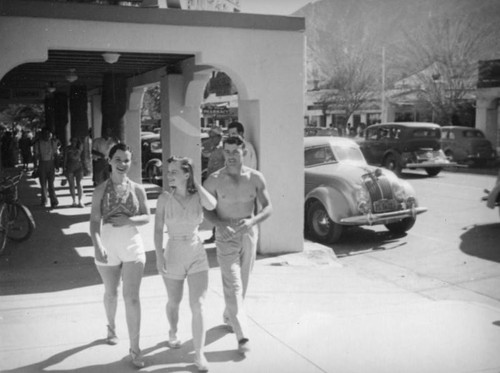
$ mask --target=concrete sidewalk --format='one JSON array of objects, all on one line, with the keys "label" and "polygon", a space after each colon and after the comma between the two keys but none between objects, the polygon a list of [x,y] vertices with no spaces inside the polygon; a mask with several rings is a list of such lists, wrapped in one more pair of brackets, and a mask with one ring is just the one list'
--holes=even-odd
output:
[{"label": "concrete sidewalk", "polygon": [[[221,325],[223,300],[220,276],[213,246],[207,246],[210,263],[210,283],[206,306],[207,338],[206,355],[210,363],[210,372],[244,372],[347,372],[441,372],[500,372],[500,309],[480,304],[455,301],[434,301],[341,265],[330,248],[306,241],[303,252],[270,257],[259,256],[252,275],[246,305],[250,321],[252,351],[245,356],[236,352],[236,338]],[[7,252],[0,260],[0,371],[5,372],[134,372],[127,357],[128,345],[123,302],[119,303],[117,322],[120,344],[110,347],[104,343],[106,321],[102,304],[102,285],[93,263],[93,251],[88,233],[88,206],[84,209],[68,207],[70,199],[66,188],[57,187],[61,208],[49,211],[38,206],[37,183],[33,180],[25,180],[21,192],[22,198],[32,210],[38,225],[37,229],[30,241],[15,245],[9,242]],[[165,315],[166,292],[162,281],[155,272],[153,241],[153,223],[141,228],[148,250],[146,271],[141,289],[142,311],[141,345],[145,356],[147,372],[196,372],[190,326],[191,317],[186,293],[181,309],[179,336],[183,342],[181,349],[171,350],[166,345],[168,326]],[[158,189],[148,185],[147,189],[153,209]],[[85,179],[85,189],[88,203],[92,192],[89,179]],[[201,233],[208,238],[210,230]]]}]

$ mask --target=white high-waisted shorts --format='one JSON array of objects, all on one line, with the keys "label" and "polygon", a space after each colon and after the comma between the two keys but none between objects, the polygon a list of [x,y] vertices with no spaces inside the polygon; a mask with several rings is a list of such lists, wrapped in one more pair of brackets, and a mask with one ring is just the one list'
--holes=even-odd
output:
[{"label": "white high-waisted shorts", "polygon": [[107,253],[107,262],[105,263],[95,260],[95,265],[108,266],[116,266],[120,265],[124,262],[140,262],[145,263],[146,260],[144,246],[142,238],[139,233],[137,227],[128,225],[126,226],[115,227],[110,224],[104,224],[101,229],[101,241]]}]

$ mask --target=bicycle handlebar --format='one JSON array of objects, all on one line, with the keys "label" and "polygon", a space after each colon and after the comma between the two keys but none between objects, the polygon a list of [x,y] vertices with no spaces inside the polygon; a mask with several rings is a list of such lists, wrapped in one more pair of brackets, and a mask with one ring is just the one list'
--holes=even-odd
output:
[{"label": "bicycle handlebar", "polygon": [[17,185],[20,181],[23,175],[24,175],[24,171],[22,171],[16,175],[12,176],[8,176],[4,178],[4,179],[0,181],[0,192],[10,189]]}]

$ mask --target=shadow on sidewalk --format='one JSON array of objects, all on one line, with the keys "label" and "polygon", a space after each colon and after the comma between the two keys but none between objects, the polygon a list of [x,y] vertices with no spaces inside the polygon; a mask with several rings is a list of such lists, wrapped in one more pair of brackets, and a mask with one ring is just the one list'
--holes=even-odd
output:
[{"label": "shadow on sidewalk", "polygon": [[[500,263],[500,252],[499,248],[500,236],[500,223],[492,223],[494,224],[476,225],[468,228],[461,236],[460,250],[466,254],[483,259]],[[481,242],[480,246],[477,242]]]},{"label": "shadow on sidewalk", "polygon": [[335,253],[338,258],[362,254],[367,252],[391,250],[406,245],[406,242],[401,242],[400,238],[406,236],[406,234],[396,234],[387,230],[381,231],[374,230],[373,227],[360,227],[355,226],[346,228],[338,242],[328,245]]},{"label": "shadow on sidewalk", "polygon": [[[0,258],[0,295],[25,294],[51,292],[99,284],[101,280],[94,264],[93,249],[88,227],[91,199],[93,191],[91,178],[83,178],[85,208],[70,207],[71,199],[67,186],[61,186],[62,176],[57,176],[55,183],[59,205],[56,209],[50,210],[40,205],[39,184],[37,180],[24,177],[19,184],[19,191],[20,199],[31,211],[36,224],[36,228],[31,237],[26,241],[18,243],[8,240],[4,254]],[[156,275],[154,253],[148,252],[148,261],[146,265],[145,275]],[[152,199],[157,197],[159,191],[154,187],[146,188],[148,197]]]},{"label": "shadow on sidewalk", "polygon": [[109,364],[92,365],[90,366],[74,369],[53,369],[52,367],[63,362],[70,357],[93,347],[105,344],[105,339],[100,340],[96,340],[90,343],[67,350],[59,353],[41,362],[25,366],[10,370],[4,370],[3,373],[21,373],[57,371],[59,373],[67,373],[71,372],[82,373],[113,372],[137,371],[131,368],[127,369],[128,365],[125,358],[119,361]]},{"label": "shadow on sidewalk", "polygon": [[[71,372],[82,373],[113,372],[129,372],[137,371],[130,363],[128,356],[124,356],[121,360],[112,363],[95,365],[91,365],[74,369],[61,369],[56,366],[76,355],[92,348],[106,344],[106,339],[99,339],[86,344],[69,349],[58,353],[40,362],[9,370],[1,371],[5,373],[21,373],[57,371],[59,373],[67,373]],[[198,372],[197,367],[193,364],[194,354],[193,340],[188,340],[182,344],[180,348],[176,349],[171,349],[167,346],[167,342],[162,342],[142,350],[146,366],[150,372]],[[209,362],[237,362],[245,359],[244,355],[239,354],[236,350],[225,350],[227,351],[208,352],[205,354]],[[206,341],[206,345],[213,343],[227,335],[228,331],[225,326],[220,325],[207,330]],[[166,365],[178,365],[183,364],[185,366],[175,366],[163,367]]]}]

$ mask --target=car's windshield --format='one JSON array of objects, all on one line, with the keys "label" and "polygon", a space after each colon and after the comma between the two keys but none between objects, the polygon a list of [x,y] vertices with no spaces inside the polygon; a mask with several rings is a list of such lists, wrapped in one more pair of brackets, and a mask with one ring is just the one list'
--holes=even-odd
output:
[{"label": "car's windshield", "polygon": [[326,144],[321,146],[310,148],[305,149],[305,166],[309,166],[328,163],[336,162],[336,159],[331,148],[328,144]]},{"label": "car's windshield", "polygon": [[415,129],[413,132],[413,137],[416,138],[440,138],[441,136],[440,130],[436,128],[418,128],[420,129]]},{"label": "car's windshield", "polygon": [[359,148],[355,146],[347,145],[335,145],[326,144],[305,149],[305,166],[310,166],[330,163],[347,162],[359,163],[360,162],[365,163],[365,160]]},{"label": "car's windshield", "polygon": [[358,147],[348,146],[340,146],[334,145],[336,146],[333,146],[334,153],[338,161],[343,162],[365,162],[363,155]]}]

